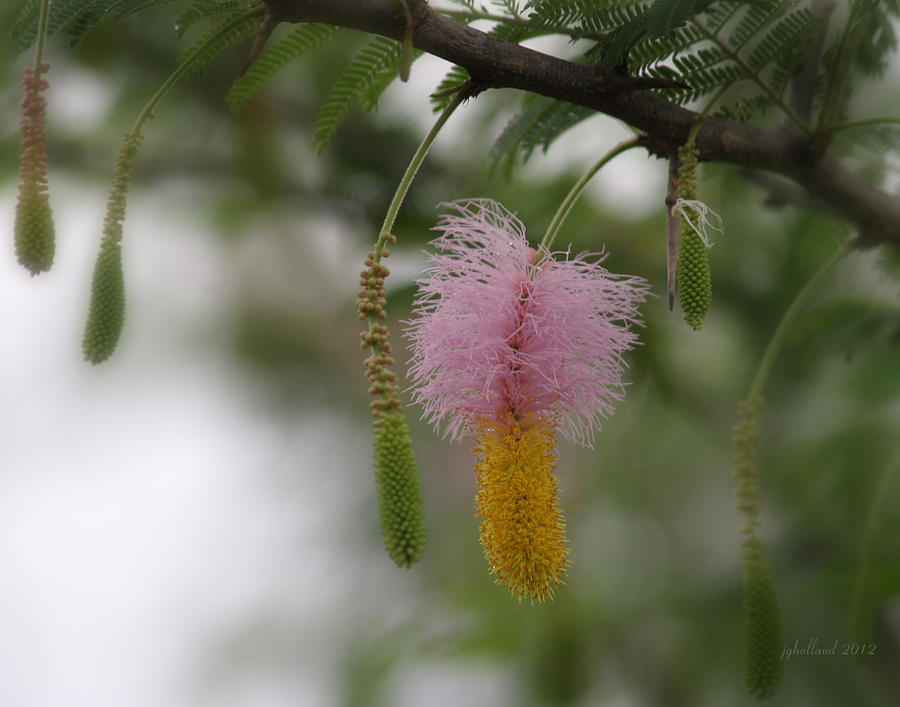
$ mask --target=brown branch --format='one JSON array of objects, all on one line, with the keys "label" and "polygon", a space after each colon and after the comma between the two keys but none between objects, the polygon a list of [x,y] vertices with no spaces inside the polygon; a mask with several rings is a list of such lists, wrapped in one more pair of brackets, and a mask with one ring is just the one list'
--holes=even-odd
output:
[{"label": "brown branch", "polygon": [[678,197],[678,191],[681,163],[677,155],[669,160],[667,189],[665,201],[666,219],[666,251],[667,291],[669,311],[673,310],[676,288],[676,279],[677,265],[680,246],[681,226],[681,218],[675,209]]},{"label": "brown branch", "polygon": [[[488,88],[516,88],[588,107],[619,119],[645,132],[648,138],[648,150],[670,159],[678,146],[686,141],[695,113],[674,104],[648,90],[661,85],[656,81],[619,75],[596,66],[573,63],[499,39],[431,10],[424,0],[409,2],[414,21],[413,44],[419,49],[466,68],[479,85]],[[900,242],[900,202],[848,170],[821,145],[789,126],[763,127],[721,118],[707,118],[696,136],[701,161],[718,161],[780,174],[793,180],[814,199],[825,201],[844,217],[857,224],[864,242]],[[407,22],[392,0],[264,0],[279,21],[326,23],[402,40]]]}]

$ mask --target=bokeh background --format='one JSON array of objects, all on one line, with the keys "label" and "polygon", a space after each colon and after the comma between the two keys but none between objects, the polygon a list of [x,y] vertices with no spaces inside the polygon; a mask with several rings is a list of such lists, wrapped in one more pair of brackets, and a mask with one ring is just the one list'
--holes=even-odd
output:
[{"label": "bokeh background", "polygon": [[[473,460],[467,445],[442,441],[409,410],[426,496],[429,545],[424,559],[410,570],[395,568],[382,550],[371,465],[370,424],[355,310],[356,276],[407,160],[432,120],[427,96],[449,67],[430,57],[415,64],[411,82],[392,86],[374,114],[355,112],[321,156],[310,144],[315,110],[364,37],[347,32],[286,69],[238,115],[228,113],[223,96],[247,56],[244,44],[227,51],[204,75],[179,85],[148,125],[129,201],[124,246],[129,319],[118,352],[100,367],[81,362],[80,339],[111,173],[121,136],[170,69],[179,49],[172,10],[154,10],[99,28],[73,49],[61,35],[49,44],[50,179],[58,245],[54,270],[34,279],[16,264],[13,245],[21,71],[31,58],[0,42],[0,286],[0,704],[11,707],[148,707],[686,705],[750,704],[742,685],[741,563],[730,459],[735,406],[747,391],[762,351],[793,297],[847,235],[839,221],[784,204],[729,166],[702,166],[700,196],[724,217],[726,232],[711,251],[714,303],[702,332],[694,332],[665,305],[664,163],[632,150],[602,171],[573,211],[560,238],[577,250],[606,248],[610,270],[645,276],[658,296],[645,304],[641,347],[629,356],[629,392],[590,450],[562,444],[559,475],[572,549],[569,581],[551,604],[518,603],[492,582],[478,543]],[[849,256],[834,269],[789,337],[767,388],[760,456],[764,521],[790,645],[838,646],[838,655],[792,656],[774,705],[893,705],[900,693],[900,480],[890,474],[900,440],[900,317],[896,258],[874,249]],[[629,131],[614,120],[598,115],[507,176],[487,171],[485,155],[522,97],[504,90],[483,95],[456,113],[415,182],[396,230],[389,301],[397,346],[441,201],[477,196],[493,197],[517,213],[538,239],[575,178]],[[895,65],[883,83],[859,95],[861,115],[897,115]],[[859,151],[847,159],[897,194],[899,165]],[[865,557],[859,621],[848,625],[850,605]],[[874,656],[841,655],[844,645],[875,645]],[[18,3],[3,3],[0,26],[7,26]],[[880,512],[870,513],[880,483]]]}]

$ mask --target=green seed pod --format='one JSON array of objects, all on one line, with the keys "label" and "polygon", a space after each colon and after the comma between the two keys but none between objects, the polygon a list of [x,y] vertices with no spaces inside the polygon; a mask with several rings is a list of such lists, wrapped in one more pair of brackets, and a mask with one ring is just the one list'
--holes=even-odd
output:
[{"label": "green seed pod", "polygon": [[85,360],[96,365],[108,358],[116,347],[123,327],[125,314],[125,292],[120,243],[112,241],[104,241],[95,264],[89,312],[83,338],[83,351]]},{"label": "green seed pod", "polygon": [[423,500],[418,471],[410,437],[409,428],[402,413],[391,411],[376,417],[374,424],[374,449],[376,481],[381,517],[381,524],[385,547],[392,560],[399,566],[409,566],[421,557],[425,549],[426,537]]},{"label": "green seed pod", "polygon": [[[711,303],[711,275],[706,246],[698,231],[698,224],[687,221],[690,217],[686,210],[682,210],[682,226],[676,278],[679,292],[679,301],[686,321],[696,330],[702,328],[703,321]],[[681,165],[678,190],[679,200],[691,202],[697,200],[697,162],[698,152],[693,144],[689,143],[679,148],[678,155]]]},{"label": "green seed pod", "polygon": [[772,696],[779,685],[783,672],[781,656],[783,637],[777,594],[771,568],[765,558],[763,547],[759,547],[745,555],[743,604],[745,639],[745,681],[749,694],[758,699],[765,699]]},{"label": "green seed pod", "polygon": [[20,264],[30,271],[33,275],[50,269],[54,260],[55,246],[54,225],[47,192],[23,185],[20,189],[19,200],[17,205],[15,227],[15,244],[17,258]]}]

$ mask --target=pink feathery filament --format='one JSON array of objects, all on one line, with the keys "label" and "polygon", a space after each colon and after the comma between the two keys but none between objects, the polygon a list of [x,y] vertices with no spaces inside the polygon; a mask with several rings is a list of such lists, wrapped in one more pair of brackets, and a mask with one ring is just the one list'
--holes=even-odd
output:
[{"label": "pink feathery filament", "polygon": [[649,286],[639,278],[613,275],[600,265],[603,254],[537,253],[529,246],[522,223],[495,201],[480,199],[449,204],[450,213],[443,216],[436,229],[442,233],[432,243],[435,249],[416,297],[415,314],[406,331],[412,350],[411,376],[414,401],[423,406],[423,416],[452,439],[460,438],[470,424],[479,419],[502,419],[505,415],[550,415],[559,420],[559,432],[576,442],[589,445],[603,418],[611,414],[613,403],[623,397],[623,353],[634,346],[638,338],[629,326],[640,323],[638,305],[645,299]]}]

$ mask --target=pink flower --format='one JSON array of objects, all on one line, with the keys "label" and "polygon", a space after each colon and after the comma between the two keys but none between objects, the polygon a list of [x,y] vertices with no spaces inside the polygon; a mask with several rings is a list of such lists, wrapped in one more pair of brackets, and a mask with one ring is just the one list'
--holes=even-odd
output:
[{"label": "pink flower", "polygon": [[630,325],[640,323],[638,306],[646,297],[649,285],[640,278],[610,274],[602,265],[603,253],[538,252],[529,246],[523,224],[500,204],[483,198],[447,204],[452,213],[443,216],[436,230],[443,233],[431,243],[438,252],[430,256],[426,277],[420,280],[414,317],[405,334],[411,341],[412,359],[410,373],[414,401],[423,407],[423,416],[455,441],[487,420],[541,416],[555,419],[561,435],[589,447],[602,420],[612,412],[614,402],[623,398],[623,356],[638,340]]}]

